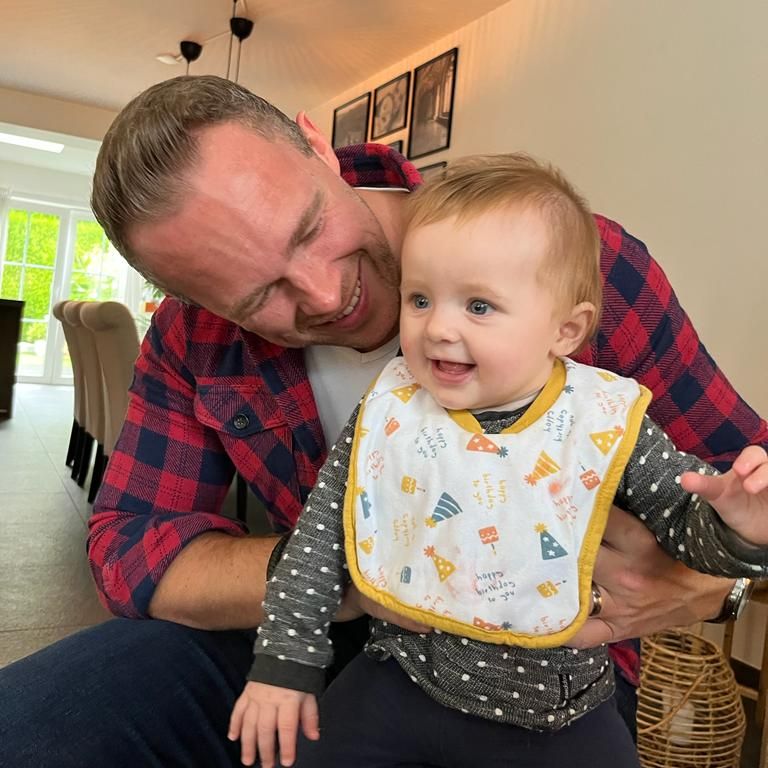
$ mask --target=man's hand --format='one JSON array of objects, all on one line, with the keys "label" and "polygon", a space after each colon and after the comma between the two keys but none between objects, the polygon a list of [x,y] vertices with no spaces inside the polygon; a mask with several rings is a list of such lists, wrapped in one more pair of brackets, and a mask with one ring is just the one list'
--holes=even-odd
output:
[{"label": "man's hand", "polygon": [[341,604],[334,617],[334,621],[341,622],[353,620],[365,614],[396,625],[413,632],[424,633],[432,632],[432,628],[418,623],[387,609],[359,592],[353,584],[349,584]]},{"label": "man's hand", "polygon": [[567,644],[572,647],[585,648],[629,638],[645,636],[671,627],[687,625],[717,616],[734,581],[706,575],[691,570],[665,553],[658,545],[652,533],[635,517],[615,507],[611,512],[594,570],[593,580],[598,586],[602,595],[602,609],[599,616],[588,619],[584,626]]},{"label": "man's hand", "polygon": [[232,711],[228,733],[228,738],[233,741],[241,739],[241,763],[247,766],[253,765],[258,755],[261,768],[274,768],[276,736],[279,746],[280,766],[292,766],[295,759],[298,724],[301,723],[304,735],[312,741],[320,738],[318,708],[315,696],[309,693],[255,682],[248,682]]}]

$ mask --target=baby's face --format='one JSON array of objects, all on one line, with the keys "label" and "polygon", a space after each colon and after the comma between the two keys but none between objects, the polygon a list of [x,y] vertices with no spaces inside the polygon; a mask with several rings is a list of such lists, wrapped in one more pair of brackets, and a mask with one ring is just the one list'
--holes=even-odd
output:
[{"label": "baby's face", "polygon": [[400,321],[401,345],[407,362],[417,381],[448,409],[469,409],[501,407],[543,387],[551,373],[562,321],[553,294],[540,283],[539,271],[550,244],[546,226],[535,209],[515,207],[487,213],[460,225],[454,217],[408,230],[402,247],[401,317]]}]

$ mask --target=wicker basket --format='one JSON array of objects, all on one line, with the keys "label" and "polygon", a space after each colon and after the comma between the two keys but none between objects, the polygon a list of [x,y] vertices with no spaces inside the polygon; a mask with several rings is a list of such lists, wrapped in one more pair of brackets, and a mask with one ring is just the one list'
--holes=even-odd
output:
[{"label": "wicker basket", "polygon": [[638,751],[643,768],[739,768],[740,758],[746,723],[742,701],[731,668],[719,648],[713,643],[697,635],[680,631],[669,631],[643,639],[641,682],[638,698]]}]

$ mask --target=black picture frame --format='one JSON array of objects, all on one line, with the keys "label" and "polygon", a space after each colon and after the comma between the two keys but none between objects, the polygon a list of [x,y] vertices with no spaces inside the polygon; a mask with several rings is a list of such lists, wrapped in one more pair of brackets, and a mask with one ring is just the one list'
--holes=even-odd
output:
[{"label": "black picture frame", "polygon": [[445,172],[447,165],[447,161],[442,161],[440,162],[434,163],[417,169],[422,178],[423,182],[426,183],[434,179],[442,178]]},{"label": "black picture frame", "polygon": [[403,143],[404,143],[402,139],[388,143],[387,146],[392,149],[393,149],[403,155]]},{"label": "black picture frame", "polygon": [[408,71],[380,86],[374,90],[373,105],[373,114],[371,130],[371,140],[375,141],[403,129],[407,126],[410,91],[411,72]]},{"label": "black picture frame", "polygon": [[408,151],[408,159],[423,157],[448,148],[450,144],[452,121],[458,54],[458,48],[454,48],[415,68],[414,81],[411,103],[411,116]]},{"label": "black picture frame", "polygon": [[333,114],[332,147],[336,149],[353,144],[361,144],[367,141],[371,99],[371,93],[369,92],[349,101],[335,109]]}]

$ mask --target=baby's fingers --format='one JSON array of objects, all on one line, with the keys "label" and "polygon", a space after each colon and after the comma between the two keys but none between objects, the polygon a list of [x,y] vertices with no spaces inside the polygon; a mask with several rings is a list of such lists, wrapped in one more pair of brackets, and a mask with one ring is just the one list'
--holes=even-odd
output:
[{"label": "baby's fingers", "polygon": [[697,494],[709,502],[715,502],[722,493],[728,489],[728,482],[725,475],[703,475],[696,472],[689,471],[683,473],[680,477],[680,484],[683,489],[689,493]]},{"label": "baby's fingers", "polygon": [[768,455],[762,447],[758,446],[749,446],[738,456],[733,465],[733,470],[740,478],[745,479],[757,471],[762,467],[768,466]]},{"label": "baby's fingers", "polygon": [[758,465],[752,472],[743,477],[742,483],[744,489],[748,494],[755,495],[763,493],[768,487],[768,464],[764,463]]},{"label": "baby's fingers", "polygon": [[[241,763],[246,766],[251,766],[255,764],[258,753],[257,748],[257,733],[260,722],[263,716],[261,709],[257,704],[249,703],[243,714],[240,731],[241,753]],[[262,760],[259,765],[263,768],[271,768],[272,763],[266,760]]]},{"label": "baby's fingers", "polygon": [[314,695],[310,695],[302,702],[300,715],[301,719],[303,732],[307,739],[316,740],[320,738],[319,723],[319,714],[317,700]]},{"label": "baby's fingers", "polygon": [[238,739],[241,733],[244,713],[247,706],[247,699],[241,695],[238,699],[231,713],[227,735],[230,740],[234,741]]},{"label": "baby's fingers", "polygon": [[[276,707],[272,706],[264,706],[259,708],[259,715],[258,720],[255,724],[255,739],[258,743],[258,752],[261,768],[273,768],[275,759],[275,752],[277,717]],[[242,762],[247,765],[253,764],[245,762],[245,754],[243,750],[243,757]]]},{"label": "baby's fingers", "polygon": [[277,735],[279,743],[280,766],[292,766],[295,759],[299,714],[298,708],[294,703],[289,704],[284,704],[279,708],[277,718]]}]

